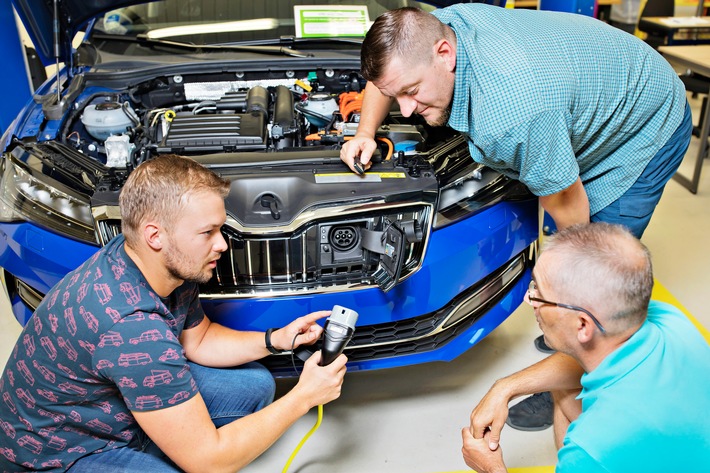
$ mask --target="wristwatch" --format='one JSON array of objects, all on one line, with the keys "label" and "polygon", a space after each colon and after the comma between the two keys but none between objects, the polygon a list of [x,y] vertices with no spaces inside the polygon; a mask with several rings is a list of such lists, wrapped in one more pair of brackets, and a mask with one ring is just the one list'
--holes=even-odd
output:
[{"label": "wristwatch", "polygon": [[271,335],[274,330],[277,330],[277,328],[269,328],[265,333],[265,345],[268,351],[272,354],[277,354],[285,352],[287,350],[284,350],[278,349],[273,346],[271,342]]}]

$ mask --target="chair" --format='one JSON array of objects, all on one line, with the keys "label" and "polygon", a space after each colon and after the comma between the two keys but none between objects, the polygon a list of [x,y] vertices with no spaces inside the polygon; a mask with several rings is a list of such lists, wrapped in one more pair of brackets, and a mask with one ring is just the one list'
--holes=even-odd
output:
[{"label": "chair", "polygon": [[[668,31],[663,29],[652,23],[643,20],[644,17],[670,17],[674,16],[675,10],[675,0],[649,0],[641,3],[641,12],[637,28],[640,31],[646,34],[644,41],[655,49],[667,43],[668,39]],[[706,94],[702,102],[699,122],[698,126],[693,128],[693,134],[698,137],[702,129],[704,116],[708,100],[707,94],[710,89],[710,77],[688,71],[679,75],[687,91],[692,93],[694,98],[699,94]]]},{"label": "chair", "polygon": [[655,49],[667,43],[668,35],[668,31],[652,23],[645,21],[643,17],[670,17],[674,16],[675,10],[675,0],[648,0],[641,4],[641,13],[639,17],[638,30],[646,34],[645,41]]},{"label": "chair", "polygon": [[710,77],[705,76],[688,71],[687,73],[678,75],[686,87],[687,91],[692,93],[694,97],[698,94],[706,94],[702,101],[698,126],[693,127],[693,135],[698,136],[699,137],[704,123],[703,121],[708,102],[708,98],[707,94],[710,89]]}]

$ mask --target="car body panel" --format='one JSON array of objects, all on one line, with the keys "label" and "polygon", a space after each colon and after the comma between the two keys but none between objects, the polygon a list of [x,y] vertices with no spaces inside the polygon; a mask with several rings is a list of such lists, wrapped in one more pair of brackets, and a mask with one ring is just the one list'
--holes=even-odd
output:
[{"label": "car body panel", "polygon": [[[236,329],[261,331],[281,326],[306,313],[342,305],[360,313],[355,336],[347,349],[350,370],[367,370],[454,359],[486,336],[521,304],[537,251],[539,202],[523,186],[471,161],[466,140],[451,129],[429,127],[416,117],[403,117],[396,107],[378,132],[379,157],[364,179],[355,178],[339,160],[339,148],[357,126],[358,108],[349,119],[339,110],[327,112],[333,128],[326,134],[313,105],[346,101],[365,87],[359,72],[359,39],[306,41],[285,47],[286,55],[260,49],[196,51],[166,44],[152,45],[100,33],[94,43],[92,15],[134,2],[59,2],[62,39],[87,26],[87,40],[75,51],[68,43],[59,49],[68,65],[59,73],[62,101],[56,102],[57,77],[48,79],[18,116],[0,142],[0,267],[15,317],[24,325],[42,298],[66,273],[77,267],[120,231],[118,196],[128,174],[142,160],[167,151],[188,155],[233,182],[226,204],[228,218],[222,232],[229,244],[211,281],[201,287],[202,304],[210,319]],[[129,107],[137,122],[111,127],[104,134],[88,116],[100,106],[102,119]],[[289,354],[268,357],[263,361],[277,376],[294,376]],[[119,138],[127,155],[117,163],[109,161],[109,149]],[[212,131],[237,120],[243,128],[220,137]],[[25,18],[38,1],[21,0],[20,16]],[[48,17],[38,14],[28,25],[42,31]],[[191,123],[198,138],[186,138],[179,126]],[[104,314],[79,313],[88,324]],[[377,245],[377,238],[394,244],[395,251]],[[307,57],[294,56],[291,49],[306,49]],[[40,340],[43,350],[58,349]],[[144,362],[125,359],[124,364]],[[43,9],[53,2],[40,2]]]}]

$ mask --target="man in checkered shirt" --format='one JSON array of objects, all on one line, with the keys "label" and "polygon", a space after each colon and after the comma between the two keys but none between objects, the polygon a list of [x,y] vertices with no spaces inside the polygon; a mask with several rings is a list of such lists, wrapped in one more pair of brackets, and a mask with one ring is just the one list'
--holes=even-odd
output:
[{"label": "man in checkered shirt", "polygon": [[[449,126],[467,137],[471,158],[527,185],[559,229],[595,220],[624,225],[640,239],[662,194],[665,185],[680,164],[690,142],[692,123],[684,86],[672,68],[655,50],[631,35],[589,17],[569,13],[505,9],[482,4],[461,4],[427,13],[411,7],[387,12],[376,20],[364,40],[362,50],[362,75],[368,80],[357,134],[341,149],[341,159],[353,169],[356,157],[366,170],[377,144],[372,138],[396,101],[403,116],[419,115],[431,126]],[[523,430],[538,430],[552,426],[552,403],[549,393],[540,393],[511,408],[508,424]],[[552,351],[539,336],[535,346],[548,353]]]}]

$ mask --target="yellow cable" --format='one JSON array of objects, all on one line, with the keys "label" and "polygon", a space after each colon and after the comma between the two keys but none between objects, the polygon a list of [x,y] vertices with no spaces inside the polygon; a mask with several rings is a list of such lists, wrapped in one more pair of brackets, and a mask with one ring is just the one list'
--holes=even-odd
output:
[{"label": "yellow cable", "polygon": [[287,473],[289,467],[292,462],[297,454],[300,450],[303,445],[308,439],[319,427],[322,421],[323,415],[323,406],[318,404],[318,415],[317,420],[315,424],[311,429],[302,439],[293,452],[289,458],[282,471],[282,473]]}]

